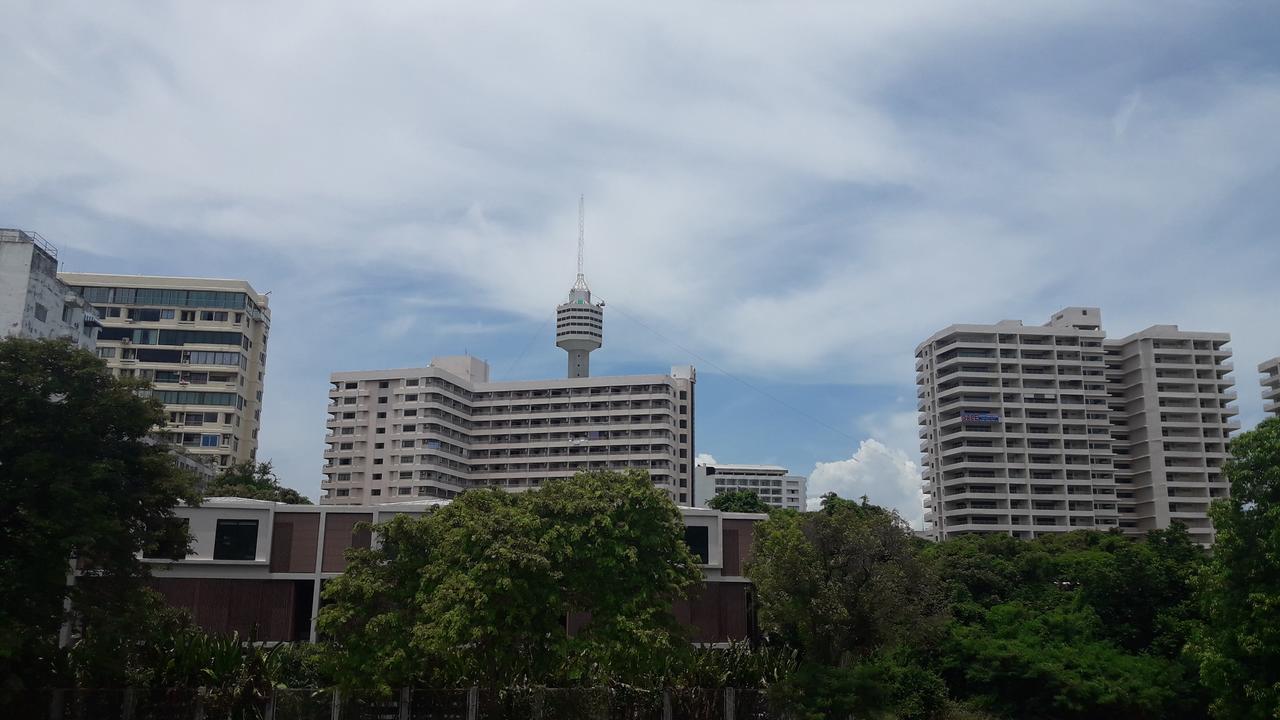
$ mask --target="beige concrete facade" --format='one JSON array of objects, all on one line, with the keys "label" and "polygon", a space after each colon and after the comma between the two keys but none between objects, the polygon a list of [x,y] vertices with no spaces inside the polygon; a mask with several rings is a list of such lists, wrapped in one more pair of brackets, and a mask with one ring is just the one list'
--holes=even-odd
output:
[{"label": "beige concrete facade", "polygon": [[675,367],[670,374],[490,382],[488,364],[475,357],[437,357],[425,368],[332,373],[331,378],[321,504],[370,504],[421,497],[450,498],[471,487],[497,487],[514,492],[535,488],[548,479],[570,477],[580,470],[642,468],[679,504],[692,502],[695,372],[692,367]]},{"label": "beige concrete facade", "polygon": [[1184,332],[1173,326],[1156,326],[1117,341],[1106,340],[1099,308],[1073,307],[1057,312],[1045,326],[1027,326],[1016,320],[989,325],[951,325],[917,346],[916,362],[927,535],[937,540],[975,532],[998,532],[1024,538],[1082,528],[1139,532],[1166,526],[1175,519],[1187,524],[1200,542],[1213,541],[1205,512],[1209,500],[1226,492],[1218,473],[1227,434],[1236,427],[1227,334]]},{"label": "beige concrete facade", "polygon": [[116,375],[152,381],[154,395],[165,404],[169,422],[155,432],[156,438],[181,448],[191,457],[217,467],[256,459],[270,322],[267,297],[255,291],[249,283],[237,280],[72,273],[61,273],[60,278],[96,307],[103,324],[97,351]]},{"label": "beige concrete facade", "polygon": [[1280,417],[1280,357],[1275,357],[1263,362],[1258,366],[1258,370],[1261,375],[1260,381],[1263,389],[1264,411],[1275,417]]}]

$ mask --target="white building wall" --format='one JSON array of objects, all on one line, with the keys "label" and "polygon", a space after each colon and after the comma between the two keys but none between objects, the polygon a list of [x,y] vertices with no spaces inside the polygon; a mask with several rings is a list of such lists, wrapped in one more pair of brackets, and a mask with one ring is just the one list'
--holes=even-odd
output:
[{"label": "white building wall", "polygon": [[14,229],[0,229],[0,325],[4,336],[16,336],[34,339],[64,339],[84,349],[94,350],[99,324],[90,306],[77,294],[58,280],[56,250],[36,234]]},{"label": "white building wall", "polygon": [[370,504],[420,497],[449,498],[470,487],[497,487],[516,492],[538,487],[548,479],[570,477],[579,470],[642,468],[679,504],[691,503],[694,447],[693,422],[695,375],[691,367],[675,367],[670,375],[650,375],[570,378],[535,381],[488,382],[488,366],[475,358],[435,358],[429,367],[331,374],[321,502],[325,504]]},{"label": "white building wall", "polygon": [[766,465],[716,464],[700,464],[695,467],[695,487],[694,500],[697,507],[705,507],[712,498],[721,493],[736,490],[747,490],[755,493],[759,499],[773,507],[805,510],[807,478],[788,474],[787,468]]}]

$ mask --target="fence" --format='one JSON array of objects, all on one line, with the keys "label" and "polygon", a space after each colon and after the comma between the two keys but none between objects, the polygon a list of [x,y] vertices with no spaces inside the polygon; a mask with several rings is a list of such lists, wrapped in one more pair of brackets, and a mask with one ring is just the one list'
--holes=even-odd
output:
[{"label": "fence", "polygon": [[789,715],[770,705],[764,691],[727,688],[650,690],[627,688],[533,689],[405,689],[395,694],[347,693],[324,689],[277,689],[266,698],[226,697],[215,692],[187,689],[91,689],[55,690],[29,696],[16,717],[56,720],[787,720]]}]

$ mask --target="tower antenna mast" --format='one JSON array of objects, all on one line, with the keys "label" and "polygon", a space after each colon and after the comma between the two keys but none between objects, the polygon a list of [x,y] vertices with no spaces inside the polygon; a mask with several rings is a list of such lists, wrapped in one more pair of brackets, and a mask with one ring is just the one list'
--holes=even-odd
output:
[{"label": "tower antenna mast", "polygon": [[583,279],[583,267],[585,236],[585,202],[584,195],[580,195],[579,218],[579,231],[577,261],[577,273],[579,281]]}]

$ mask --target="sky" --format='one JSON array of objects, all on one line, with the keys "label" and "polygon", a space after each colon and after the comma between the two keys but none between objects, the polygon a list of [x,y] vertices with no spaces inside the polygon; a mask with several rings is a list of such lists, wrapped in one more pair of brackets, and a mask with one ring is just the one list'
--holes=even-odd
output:
[{"label": "sky", "polygon": [[432,356],[467,353],[489,360],[496,380],[563,375],[564,353],[554,347],[551,318],[574,280],[578,195],[586,195],[586,276],[606,307],[605,346],[592,357],[593,374],[666,372],[672,364],[698,366],[696,449],[723,462],[776,463],[810,476],[810,495],[831,491],[895,507],[916,526],[921,518],[913,356],[916,344],[947,324],[1017,319],[1039,325],[1064,305],[1101,306],[1105,330],[1117,337],[1157,323],[1232,333],[1241,421],[1247,429],[1262,416],[1256,363],[1280,353],[1280,9],[1269,3],[1182,2],[673,3],[175,2],[59,3],[5,0],[0,10],[0,225],[38,231],[59,248],[65,271],[241,278],[269,295],[273,314],[259,458],[271,459],[287,485],[318,496],[330,372],[425,365]]}]

